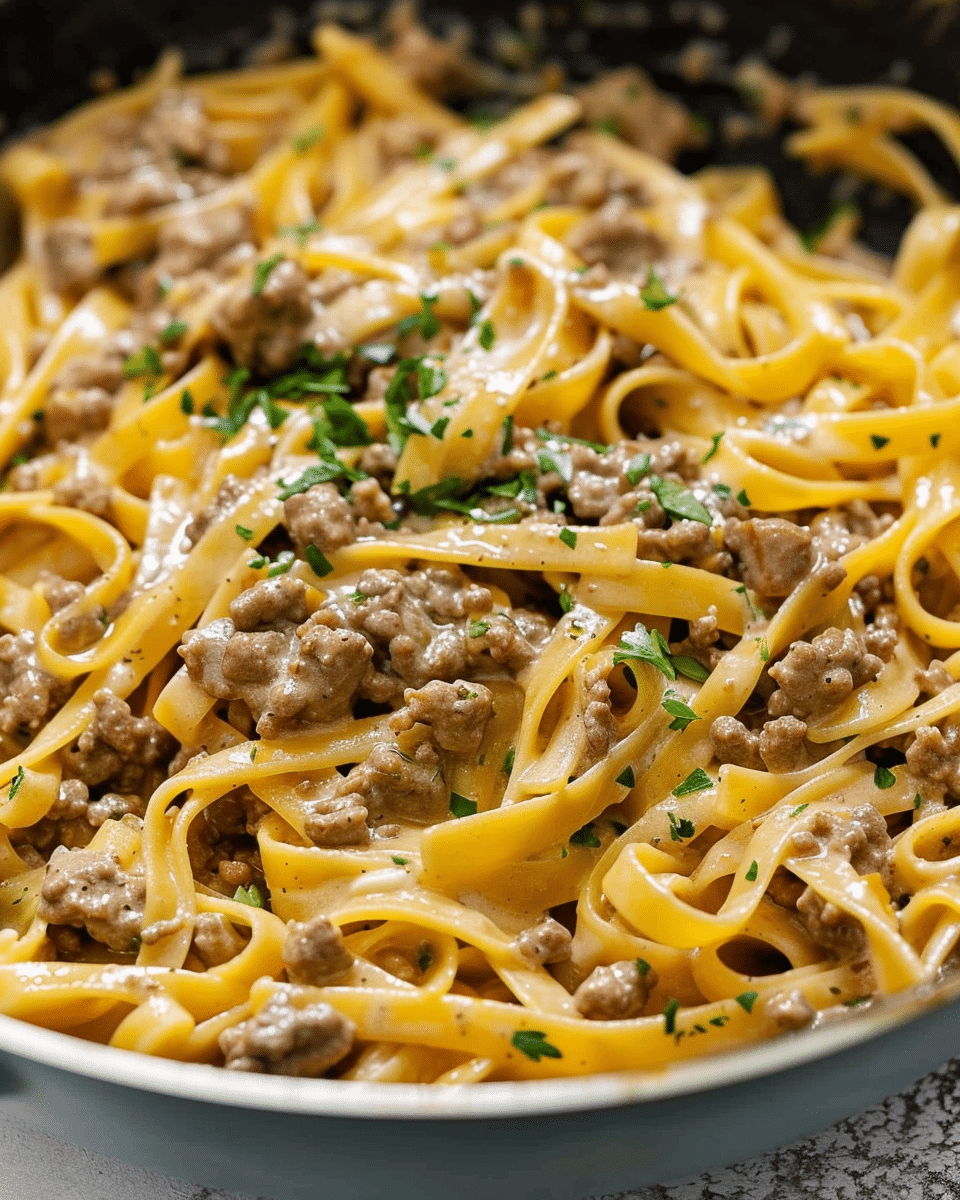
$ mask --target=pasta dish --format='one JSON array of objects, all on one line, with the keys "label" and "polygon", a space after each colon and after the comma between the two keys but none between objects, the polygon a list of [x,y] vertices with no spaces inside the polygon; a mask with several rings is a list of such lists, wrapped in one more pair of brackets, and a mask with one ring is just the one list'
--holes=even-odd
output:
[{"label": "pasta dish", "polygon": [[670,160],[705,136],[686,110],[629,67],[567,91],[548,80],[502,112],[443,104],[476,66],[411,25],[384,50],[331,24],[315,33],[316,57],[186,79],[173,52],[131,88],[107,93],[4,151],[0,174],[23,210],[23,254],[0,280],[0,624],[0,1013],[125,1049],[239,1070],[360,1080],[463,1083],[652,1068],[822,1023],[896,992],[938,982],[960,954],[960,212],[898,135],[930,129],[960,162],[960,118],[942,104],[901,88],[776,87],[760,65],[763,103],[794,123],[790,152],[910,196],[918,208],[892,262],[857,243],[857,211],[844,204],[811,236],[789,225],[765,170],[711,166],[686,176]]}]

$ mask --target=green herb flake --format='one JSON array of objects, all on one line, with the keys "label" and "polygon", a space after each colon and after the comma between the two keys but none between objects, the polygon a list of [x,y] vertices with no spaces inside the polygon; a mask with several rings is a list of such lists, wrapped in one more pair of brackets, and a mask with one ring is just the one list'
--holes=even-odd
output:
[{"label": "green herb flake", "polygon": [[942,434],[937,432],[930,435],[930,443],[933,448],[937,448],[941,440]]},{"label": "green herb flake", "polygon": [[441,417],[434,421],[430,428],[431,435],[439,440],[442,439],[450,421],[450,417]]},{"label": "green herb flake", "polygon": [[646,284],[640,289],[640,297],[646,309],[653,311],[659,311],[675,303],[680,298],[669,293],[660,277],[651,265],[648,270]]},{"label": "green herb flake", "polygon": [[755,639],[762,662],[767,662],[770,657],[769,645],[766,637],[760,636]]},{"label": "green herb flake", "polygon": [[457,793],[451,793],[449,808],[454,817],[459,818],[471,816],[477,814],[477,802],[461,795]]},{"label": "green herb flake", "polygon": [[670,680],[676,680],[676,672],[670,658],[669,647],[659,630],[653,629],[648,631],[642,623],[638,623],[633,631],[629,631],[623,634],[613,657],[614,665],[636,661],[645,662],[655,667]]},{"label": "green herb flake", "polygon": [[253,536],[253,530],[240,524],[235,524],[235,531],[240,538],[245,541],[249,541]]},{"label": "green herb flake", "polygon": [[692,722],[702,719],[699,715],[694,712],[687,704],[669,691],[662,701],[661,706],[673,719],[669,726],[669,730],[683,732]]},{"label": "green herb flake", "polygon": [[625,476],[632,487],[636,487],[644,476],[649,475],[651,464],[651,457],[649,453],[642,453],[633,457],[627,465],[625,469]]},{"label": "green herb flake", "polygon": [[166,346],[175,342],[189,331],[189,325],[183,321],[173,320],[159,333],[159,341]]},{"label": "green herb flake", "polygon": [[560,1050],[546,1040],[547,1036],[545,1032],[534,1030],[519,1030],[511,1037],[511,1045],[534,1062],[538,1062],[544,1057],[559,1059],[563,1057]]},{"label": "green herb flake", "polygon": [[631,789],[635,786],[636,782],[634,770],[629,764],[623,770],[616,778],[615,782],[620,785]]},{"label": "green herb flake", "polygon": [[751,507],[751,502],[745,489],[741,489],[737,494],[736,498],[738,503],[747,508]]},{"label": "green herb flake", "polygon": [[656,475],[650,475],[650,486],[661,506],[671,517],[696,521],[709,526],[713,522],[709,512],[691,492],[676,482],[664,479]]},{"label": "green herb flake", "polygon": [[760,994],[755,991],[747,991],[735,997],[735,1002],[749,1014],[752,1010],[755,1002]]},{"label": "green herb flake", "polygon": [[843,1006],[851,1008],[859,1006],[868,1002],[873,998],[869,995],[862,995],[864,996],[855,997],[841,1002]]},{"label": "green herb flake", "polygon": [[271,273],[284,258],[283,252],[278,252],[257,264],[254,270],[251,292],[252,296],[261,296]]},{"label": "green herb flake", "polygon": [[295,136],[291,140],[291,144],[294,150],[299,154],[303,154],[318,144],[323,138],[325,134],[325,128],[323,124],[319,124]]},{"label": "green herb flake", "polygon": [[675,812],[671,811],[668,815],[671,840],[675,842],[679,842],[693,838],[696,834],[696,828],[693,822],[686,818],[678,818]]},{"label": "green herb flake", "polygon": [[515,762],[515,747],[510,747],[505,756],[501,768],[501,772],[509,777],[513,770]]},{"label": "green herb flake", "polygon": [[918,810],[921,805],[921,795],[918,793],[914,796],[913,805],[914,810]]},{"label": "green herb flake", "polygon": [[318,548],[311,543],[304,548],[304,557],[311,569],[317,577],[322,578],[329,574],[333,571],[333,566]]},{"label": "green herb flake", "polygon": [[709,1019],[709,1024],[716,1027],[721,1028],[729,1021],[729,1016],[726,1014],[721,1014],[713,1018]]},{"label": "green herb flake", "polygon": [[593,848],[599,848],[602,843],[595,833],[592,821],[588,823],[572,834],[569,839],[569,844]]},{"label": "green herb flake", "polygon": [[15,775],[9,784],[8,799],[13,800],[19,791],[24,781],[25,776],[24,767],[20,765]]},{"label": "green herb flake", "polygon": [[433,961],[432,947],[425,945],[421,950],[417,962],[418,968],[421,973],[425,973],[429,968]]},{"label": "green herb flake", "polygon": [[758,876],[758,862],[754,859],[745,873],[745,880],[749,882],[753,882],[757,880]]},{"label": "green herb flake", "polygon": [[132,379],[147,377],[159,378],[163,373],[163,366],[157,350],[151,346],[144,346],[141,351],[126,358],[123,364],[122,372],[125,378]]},{"label": "green herb flake", "polygon": [[672,790],[672,794],[678,798],[714,787],[714,782],[702,767],[696,767],[677,787]]},{"label": "green herb flake", "polygon": [[504,419],[502,427],[503,431],[501,446],[501,453],[504,457],[510,454],[513,447],[513,439],[514,419],[513,415],[509,415]]},{"label": "green herb flake", "polygon": [[711,436],[711,447],[706,453],[701,460],[701,464],[705,465],[717,454],[720,442],[722,440],[725,431],[721,431]]},{"label": "green herb flake", "polygon": [[486,351],[490,351],[496,339],[496,332],[492,321],[485,319],[480,326],[478,337],[479,345]]},{"label": "green herb flake", "polygon": [[675,999],[670,999],[667,1004],[664,1011],[664,1033],[669,1036],[675,1034],[676,1024],[676,1016],[680,1006],[679,1000]]},{"label": "green herb flake", "polygon": [[263,908],[263,898],[258,888],[255,884],[251,884],[248,888],[238,887],[235,892],[233,898],[234,901],[240,903],[256,908]]},{"label": "green herb flake", "polygon": [[651,964],[641,957],[636,957],[635,963],[638,973],[641,977],[645,976],[651,971]]},{"label": "green herb flake", "polygon": [[577,544],[577,533],[571,529],[567,527],[560,530],[559,537],[560,541],[572,549],[575,549]]},{"label": "green herb flake", "polygon": [[438,296],[427,294],[420,294],[419,298],[421,307],[420,312],[401,320],[397,326],[398,337],[404,337],[417,329],[424,341],[429,341],[441,331],[441,323],[433,311],[433,305],[437,303]]},{"label": "green herb flake", "polygon": [[572,595],[565,583],[561,588],[559,595],[559,603],[562,613],[567,614],[572,610],[574,603]]},{"label": "green herb flake", "polygon": [[474,639],[479,638],[488,632],[490,627],[489,622],[483,619],[477,619],[470,622],[468,628],[468,633],[469,637]]},{"label": "green herb flake", "polygon": [[808,803],[803,803],[795,808],[789,815],[792,819],[797,816],[810,806]]},{"label": "green herb flake", "polygon": [[896,777],[892,771],[883,765],[877,765],[874,775],[874,783],[877,788],[883,790],[891,788],[896,782]]},{"label": "green herb flake", "polygon": [[472,428],[468,428],[462,432],[460,436],[463,438],[469,439],[474,436],[474,432]]},{"label": "green herb flake", "polygon": [[391,856],[392,860],[396,865],[400,866],[404,866],[408,864],[409,860],[403,856],[397,855]]},{"label": "green herb flake", "polygon": [[279,236],[288,236],[293,237],[301,248],[305,245],[308,238],[313,234],[321,232],[323,227],[319,221],[313,220],[304,223],[280,227],[276,230]]},{"label": "green herb flake", "polygon": [[249,754],[250,761],[253,762],[255,761],[258,751],[258,744],[253,744],[250,749]]},{"label": "green herb flake", "polygon": [[362,474],[349,469],[334,456],[316,465],[309,467],[295,480],[288,484],[284,483],[282,479],[278,480],[279,491],[278,498],[284,501],[295,495],[306,492],[313,486],[320,483],[331,482],[339,478],[356,479],[363,478]]},{"label": "green herb flake", "polygon": [[282,551],[278,556],[276,561],[270,566],[267,573],[269,579],[288,573],[294,562],[294,556],[292,551]]},{"label": "green herb flake", "polygon": [[181,395],[180,400],[180,408],[182,413],[188,416],[193,415],[195,408],[195,402],[189,389],[185,389]]},{"label": "green herb flake", "polygon": [[874,449],[879,451],[889,443],[890,439],[886,436],[875,434],[870,434],[870,440]]}]

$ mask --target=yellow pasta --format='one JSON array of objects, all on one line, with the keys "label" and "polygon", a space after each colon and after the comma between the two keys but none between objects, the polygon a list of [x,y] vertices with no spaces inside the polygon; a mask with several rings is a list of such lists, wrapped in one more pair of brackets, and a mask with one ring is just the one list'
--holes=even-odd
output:
[{"label": "yellow pasta", "polygon": [[892,263],[855,245],[848,213],[806,245],[782,217],[774,184],[761,170],[711,167],[689,178],[638,145],[583,127],[584,94],[545,94],[479,127],[423,88],[391,54],[335,27],[315,33],[316,59],[189,79],[170,53],[135,87],[97,100],[5,151],[0,172],[23,208],[23,255],[0,281],[0,1012],[125,1049],[241,1070],[383,1081],[465,1083],[659,1067],[815,1024],[941,978],[960,954],[960,475],[960,278],[955,261],[960,212],[895,134],[926,125],[960,161],[960,116],[921,95],[889,88],[805,90],[788,148],[817,165],[839,165],[908,194],[919,207]]}]

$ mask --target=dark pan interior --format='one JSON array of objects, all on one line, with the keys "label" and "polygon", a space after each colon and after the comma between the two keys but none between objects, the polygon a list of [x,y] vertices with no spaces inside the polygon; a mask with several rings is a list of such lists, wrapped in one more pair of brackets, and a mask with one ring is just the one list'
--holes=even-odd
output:
[{"label": "dark pan interior", "polygon": [[[919,0],[735,0],[727,5],[697,0],[627,4],[616,0],[547,1],[538,6],[544,27],[536,48],[542,57],[562,61],[573,79],[587,78],[607,66],[637,61],[667,90],[682,96],[715,132],[724,113],[744,107],[722,68],[706,84],[685,85],[676,72],[676,54],[695,37],[720,43],[723,63],[730,67],[746,54],[762,52],[776,69],[791,77],[806,73],[828,83],[898,82],[913,86],[953,104],[959,100],[960,14],[956,5],[924,3]],[[236,65],[281,23],[306,50],[308,30],[321,18],[335,18],[362,30],[374,29],[385,5],[365,0],[267,6],[260,0],[55,0],[0,0],[0,107],[8,137],[52,119],[91,95],[91,72],[105,68],[126,84],[168,45],[184,50],[190,70],[211,70]],[[705,151],[685,156],[679,165],[690,170],[708,161],[764,163],[775,172],[788,216],[804,231],[820,224],[834,201],[833,179],[811,179],[803,166],[782,154],[779,136],[729,145],[714,135]],[[420,6],[430,24],[439,31],[456,14],[467,17],[476,31],[475,44],[480,55],[498,31],[517,27],[520,6],[499,0],[442,2]],[[909,214],[908,204],[865,186],[856,197],[865,215],[865,238],[879,249],[893,250]],[[952,163],[932,138],[912,142],[951,194],[960,194],[960,183]]]}]

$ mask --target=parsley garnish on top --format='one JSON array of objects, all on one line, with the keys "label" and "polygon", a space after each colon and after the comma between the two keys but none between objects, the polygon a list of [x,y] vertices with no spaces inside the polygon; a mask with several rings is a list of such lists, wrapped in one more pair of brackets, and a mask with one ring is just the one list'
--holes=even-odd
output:
[{"label": "parsley garnish on top", "polygon": [[283,252],[278,252],[257,264],[254,270],[251,292],[252,296],[260,296],[262,293],[271,273],[284,258]]},{"label": "parsley garnish on top", "polygon": [[556,1058],[562,1058],[562,1053],[558,1048],[547,1041],[545,1032],[534,1030],[519,1030],[511,1037],[511,1045],[533,1061],[538,1063],[542,1057]]},{"label": "parsley garnish on top", "polygon": [[653,266],[649,266],[646,283],[640,290],[640,297],[647,309],[651,311],[658,311],[675,303],[680,298],[669,293]]}]

